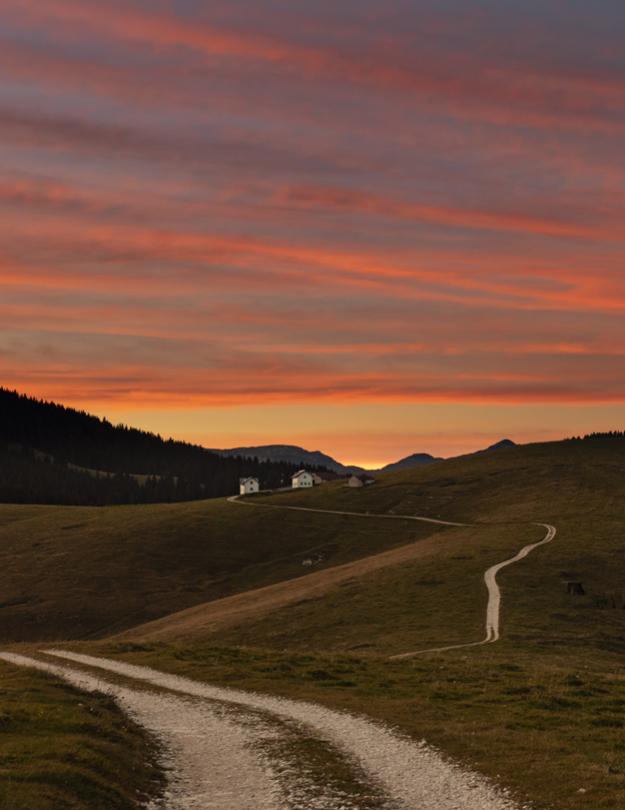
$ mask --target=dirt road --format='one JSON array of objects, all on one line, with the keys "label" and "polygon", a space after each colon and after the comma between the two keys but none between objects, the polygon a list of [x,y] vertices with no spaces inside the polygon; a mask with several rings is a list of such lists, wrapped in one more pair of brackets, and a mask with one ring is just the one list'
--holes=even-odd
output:
[{"label": "dirt road", "polygon": [[[160,739],[170,778],[168,795],[152,805],[153,810],[210,810],[392,810],[520,810],[519,806],[484,778],[449,761],[424,743],[413,741],[374,721],[311,704],[218,687],[126,663],[58,650],[48,650],[46,654],[64,662],[63,666],[8,653],[0,654],[2,660],[17,665],[44,669],[86,690],[108,690],[125,710]],[[276,738],[287,733],[325,747],[326,755],[338,759],[349,776],[339,784],[328,782],[328,774],[336,770],[310,762],[289,759],[289,744],[276,744]]]}]

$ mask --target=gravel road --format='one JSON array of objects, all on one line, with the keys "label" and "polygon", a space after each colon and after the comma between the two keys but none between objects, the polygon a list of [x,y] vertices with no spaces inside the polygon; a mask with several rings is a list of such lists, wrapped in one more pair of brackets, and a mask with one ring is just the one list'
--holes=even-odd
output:
[{"label": "gravel road", "polygon": [[128,688],[81,671],[10,653],[1,653],[0,658],[8,663],[33,668],[50,673],[85,691],[109,693],[128,716],[155,736],[162,751],[162,765],[168,777],[167,791],[162,799],[149,805],[150,810],[273,810],[284,806],[281,802],[283,792],[279,784],[252,749],[252,744],[258,736],[267,733],[263,727],[251,728],[234,721],[207,702],[189,700],[178,695]]},{"label": "gravel road", "polygon": [[[57,650],[49,650],[45,653],[75,665],[97,669],[128,679],[138,688],[130,688],[95,678],[69,666],[51,666],[35,660],[9,654],[0,655],[4,660],[27,666],[43,667],[81,687],[109,690],[129,714],[157,735],[168,749],[168,761],[175,764],[169,798],[162,808],[213,808],[221,810],[245,810],[249,807],[306,810],[519,810],[519,806],[486,779],[451,762],[423,742],[417,742],[371,720],[308,703],[218,687],[118,661]],[[353,785],[348,791],[323,784],[322,771],[311,779],[310,769],[298,763],[305,780],[297,786],[297,763],[281,763],[289,778],[283,780],[280,767],[273,766],[260,737],[271,740],[267,729],[287,722],[299,735],[321,742],[343,759],[353,776]],[[249,711],[262,716],[256,722],[249,722]],[[154,687],[168,692],[152,691]]]}]

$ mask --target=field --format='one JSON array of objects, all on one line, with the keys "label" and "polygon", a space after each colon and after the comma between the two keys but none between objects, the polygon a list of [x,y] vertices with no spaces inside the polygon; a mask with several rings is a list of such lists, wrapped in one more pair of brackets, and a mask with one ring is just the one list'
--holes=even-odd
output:
[{"label": "field", "polygon": [[[314,700],[384,719],[501,782],[540,810],[615,810],[625,805],[624,678],[621,661],[625,646],[625,441],[614,439],[520,447],[387,475],[370,488],[351,491],[337,482],[309,492],[260,497],[247,507],[221,501],[158,507],[128,507],[100,510],[3,507],[0,511],[3,563],[20,577],[12,593],[32,601],[7,606],[6,637],[74,638],[77,648],[147,664],[207,681]],[[486,597],[481,575],[487,567],[542,537],[544,521],[557,525],[556,540],[500,574],[503,595],[501,643],[391,662],[388,655],[482,638]],[[216,622],[217,600],[236,593],[242,605],[258,596],[245,592],[295,578],[289,600]],[[425,515],[474,524],[466,527],[446,527],[373,517],[391,513]],[[273,507],[292,506],[373,513],[369,518],[299,512]],[[320,550],[326,557],[311,575],[302,566],[302,559]],[[195,605],[189,620],[183,613],[144,627],[142,623]],[[84,639],[128,630],[122,637],[85,643]],[[582,582],[585,596],[568,594],[569,581]],[[389,552],[383,564],[353,562]]]},{"label": "field", "polygon": [[324,554],[323,568],[427,537],[433,529],[425,524],[397,524],[389,535],[385,525],[355,524],[349,518],[314,516],[304,521],[295,513],[237,508],[222,499],[190,503],[119,507],[26,507],[0,506],[0,567],[5,574],[0,581],[0,639],[6,641],[45,640],[100,637],[208,600],[301,575],[306,571],[301,562],[311,554]]}]

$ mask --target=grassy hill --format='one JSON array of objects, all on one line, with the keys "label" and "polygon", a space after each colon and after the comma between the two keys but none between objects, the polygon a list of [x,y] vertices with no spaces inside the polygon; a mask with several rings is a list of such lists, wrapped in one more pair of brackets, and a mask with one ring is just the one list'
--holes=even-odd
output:
[{"label": "grassy hill", "polygon": [[[539,810],[618,810],[625,805],[625,682],[621,664],[625,645],[625,439],[596,439],[510,448],[384,475],[374,486],[352,491],[337,481],[314,490],[258,497],[258,508],[219,501],[110,509],[7,507],[0,509],[0,563],[5,567],[2,625],[9,638],[90,638],[109,635],[134,626],[130,637],[78,646],[210,681],[314,700],[375,716],[432,743],[504,784]],[[483,632],[485,593],[481,579],[484,569],[542,535],[535,522],[556,524],[557,539],[501,573],[503,641],[493,645],[390,662],[389,654],[479,638]],[[295,578],[296,599],[220,624],[180,625],[174,615],[158,624],[174,631],[156,638],[141,623],[194,605],[198,616],[220,606],[201,603],[235,594],[244,602],[258,597],[248,591]],[[387,514],[420,514],[474,524],[460,527],[284,510],[281,505]],[[317,591],[301,560],[320,551],[326,557],[310,576],[325,580]],[[582,581],[585,596],[568,595],[568,580]],[[384,565],[372,564],[370,555],[390,553]]]},{"label": "grassy hill", "polygon": [[[386,476],[373,487],[355,491],[334,484],[320,490],[263,497],[258,503],[377,512],[420,513],[478,522],[476,527],[445,530],[439,553],[366,572],[300,602],[202,635],[192,631],[167,641],[150,639],[147,627],[134,630],[132,640],[103,644],[102,652],[214,682],[313,700],[377,717],[433,744],[511,788],[519,800],[539,810],[620,810],[625,804],[625,745],[623,741],[625,694],[622,659],[625,648],[625,540],[625,441],[613,438],[519,447]],[[558,528],[556,540],[500,574],[503,597],[503,640],[494,645],[426,655],[403,661],[389,661],[388,653],[481,637],[485,596],[480,580],[484,567],[527,542],[534,521],[554,523]],[[566,582],[571,579],[583,581],[586,596],[567,595]],[[386,532],[392,534],[399,522],[387,521]],[[274,511],[306,518],[310,513]]]},{"label": "grassy hill", "polygon": [[[322,557],[316,571],[437,535],[448,537],[439,554],[404,569],[374,572],[313,603],[306,602],[278,616],[258,617],[258,624],[227,635],[227,640],[271,639],[277,625],[281,644],[300,635],[301,624],[314,626],[313,636],[320,648],[334,649],[366,643],[392,652],[409,638],[418,643],[442,634],[436,615],[456,615],[450,638],[479,631],[479,612],[459,607],[484,598],[480,576],[486,567],[541,535],[532,522],[550,522],[558,525],[558,542],[502,575],[517,592],[509,607],[523,618],[519,625],[552,639],[577,639],[583,631],[597,644],[618,648],[624,617],[622,525],[625,517],[625,439],[598,439],[516,447],[385,475],[372,487],[352,491],[339,480],[307,492],[287,492],[254,500],[264,508],[234,505],[222,500],[175,504],[98,508],[0,506],[0,562],[5,573],[0,584],[0,632],[5,640],[98,637],[120,631],[194,605],[307,574],[304,559]],[[387,514],[418,514],[483,525],[481,529],[456,529],[399,520],[390,521],[269,508],[283,505]],[[565,582],[582,580],[588,595],[578,600],[567,598]],[[326,632],[331,623],[349,625],[348,637]],[[373,623],[373,605],[385,608]],[[441,611],[428,609],[437,602]]]},{"label": "grassy hill", "polygon": [[0,506],[0,565],[5,575],[0,579],[0,638],[4,641],[101,637],[204,601],[305,574],[302,561],[311,555],[324,557],[316,569],[335,565],[433,534],[431,525],[399,522],[390,536],[382,520],[354,525],[349,518],[247,509],[220,499],[188,503],[97,508],[88,507]]},{"label": "grassy hill", "polygon": [[[625,455],[625,439],[600,439],[518,447],[383,476],[373,487],[352,490],[339,481],[311,491],[282,493],[253,500],[259,507],[238,508],[262,521],[275,517],[304,525],[311,520],[331,523],[337,516],[278,509],[282,506],[378,513],[417,514],[472,523],[468,528],[421,528],[438,541],[432,554],[348,576],[321,593],[317,587],[308,593],[305,579],[300,581],[290,604],[258,610],[241,625],[219,621],[209,636],[223,643],[338,651],[357,649],[392,654],[409,649],[481,638],[486,598],[482,580],[484,569],[543,537],[544,530],[533,524],[547,522],[557,525],[557,540],[499,576],[506,596],[502,621],[506,637],[516,642],[529,641],[543,648],[561,645],[625,651]],[[397,543],[407,529],[403,521],[381,521],[344,517],[354,532],[363,531],[363,523]],[[186,625],[172,616],[176,636],[187,632],[196,640],[201,628],[211,626],[196,609]],[[587,595],[578,598],[567,593],[568,581],[581,581]],[[158,623],[158,638],[167,639],[167,620]],[[152,629],[138,627],[133,637],[150,636]],[[216,606],[208,605],[206,615],[213,620]]]},{"label": "grassy hill", "polygon": [[508,447],[491,452],[464,456],[420,468],[400,471],[381,476],[374,486],[364,489],[348,489],[339,482],[311,491],[275,495],[264,502],[347,510],[415,514],[468,522],[524,522],[598,512],[620,512],[625,490],[625,438],[597,438]]}]

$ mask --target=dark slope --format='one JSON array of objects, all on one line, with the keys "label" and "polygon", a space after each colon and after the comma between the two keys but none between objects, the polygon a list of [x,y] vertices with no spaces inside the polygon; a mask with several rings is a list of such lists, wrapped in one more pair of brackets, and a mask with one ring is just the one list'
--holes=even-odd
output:
[{"label": "dark slope", "polygon": [[435,457],[427,453],[415,453],[396,462],[389,464],[382,468],[381,472],[390,472],[401,469],[409,468],[417,466],[430,464],[438,461],[442,461],[443,459],[439,457]]},{"label": "dark slope", "polygon": [[320,466],[339,474],[348,474],[354,472],[363,472],[362,468],[355,466],[345,466],[330,456],[319,451],[310,451],[295,445],[275,444],[277,445],[266,445],[213,450],[213,452],[225,457],[237,456],[247,458],[255,458],[265,461],[275,461],[304,466]]},{"label": "dark slope", "polygon": [[27,397],[5,389],[0,389],[0,501],[24,503],[89,504],[95,505],[189,500],[233,494],[238,491],[238,477],[251,475],[258,476],[263,487],[276,487],[288,482],[298,465],[294,463],[222,456],[200,447],[122,425],[116,425],[81,411]]}]

